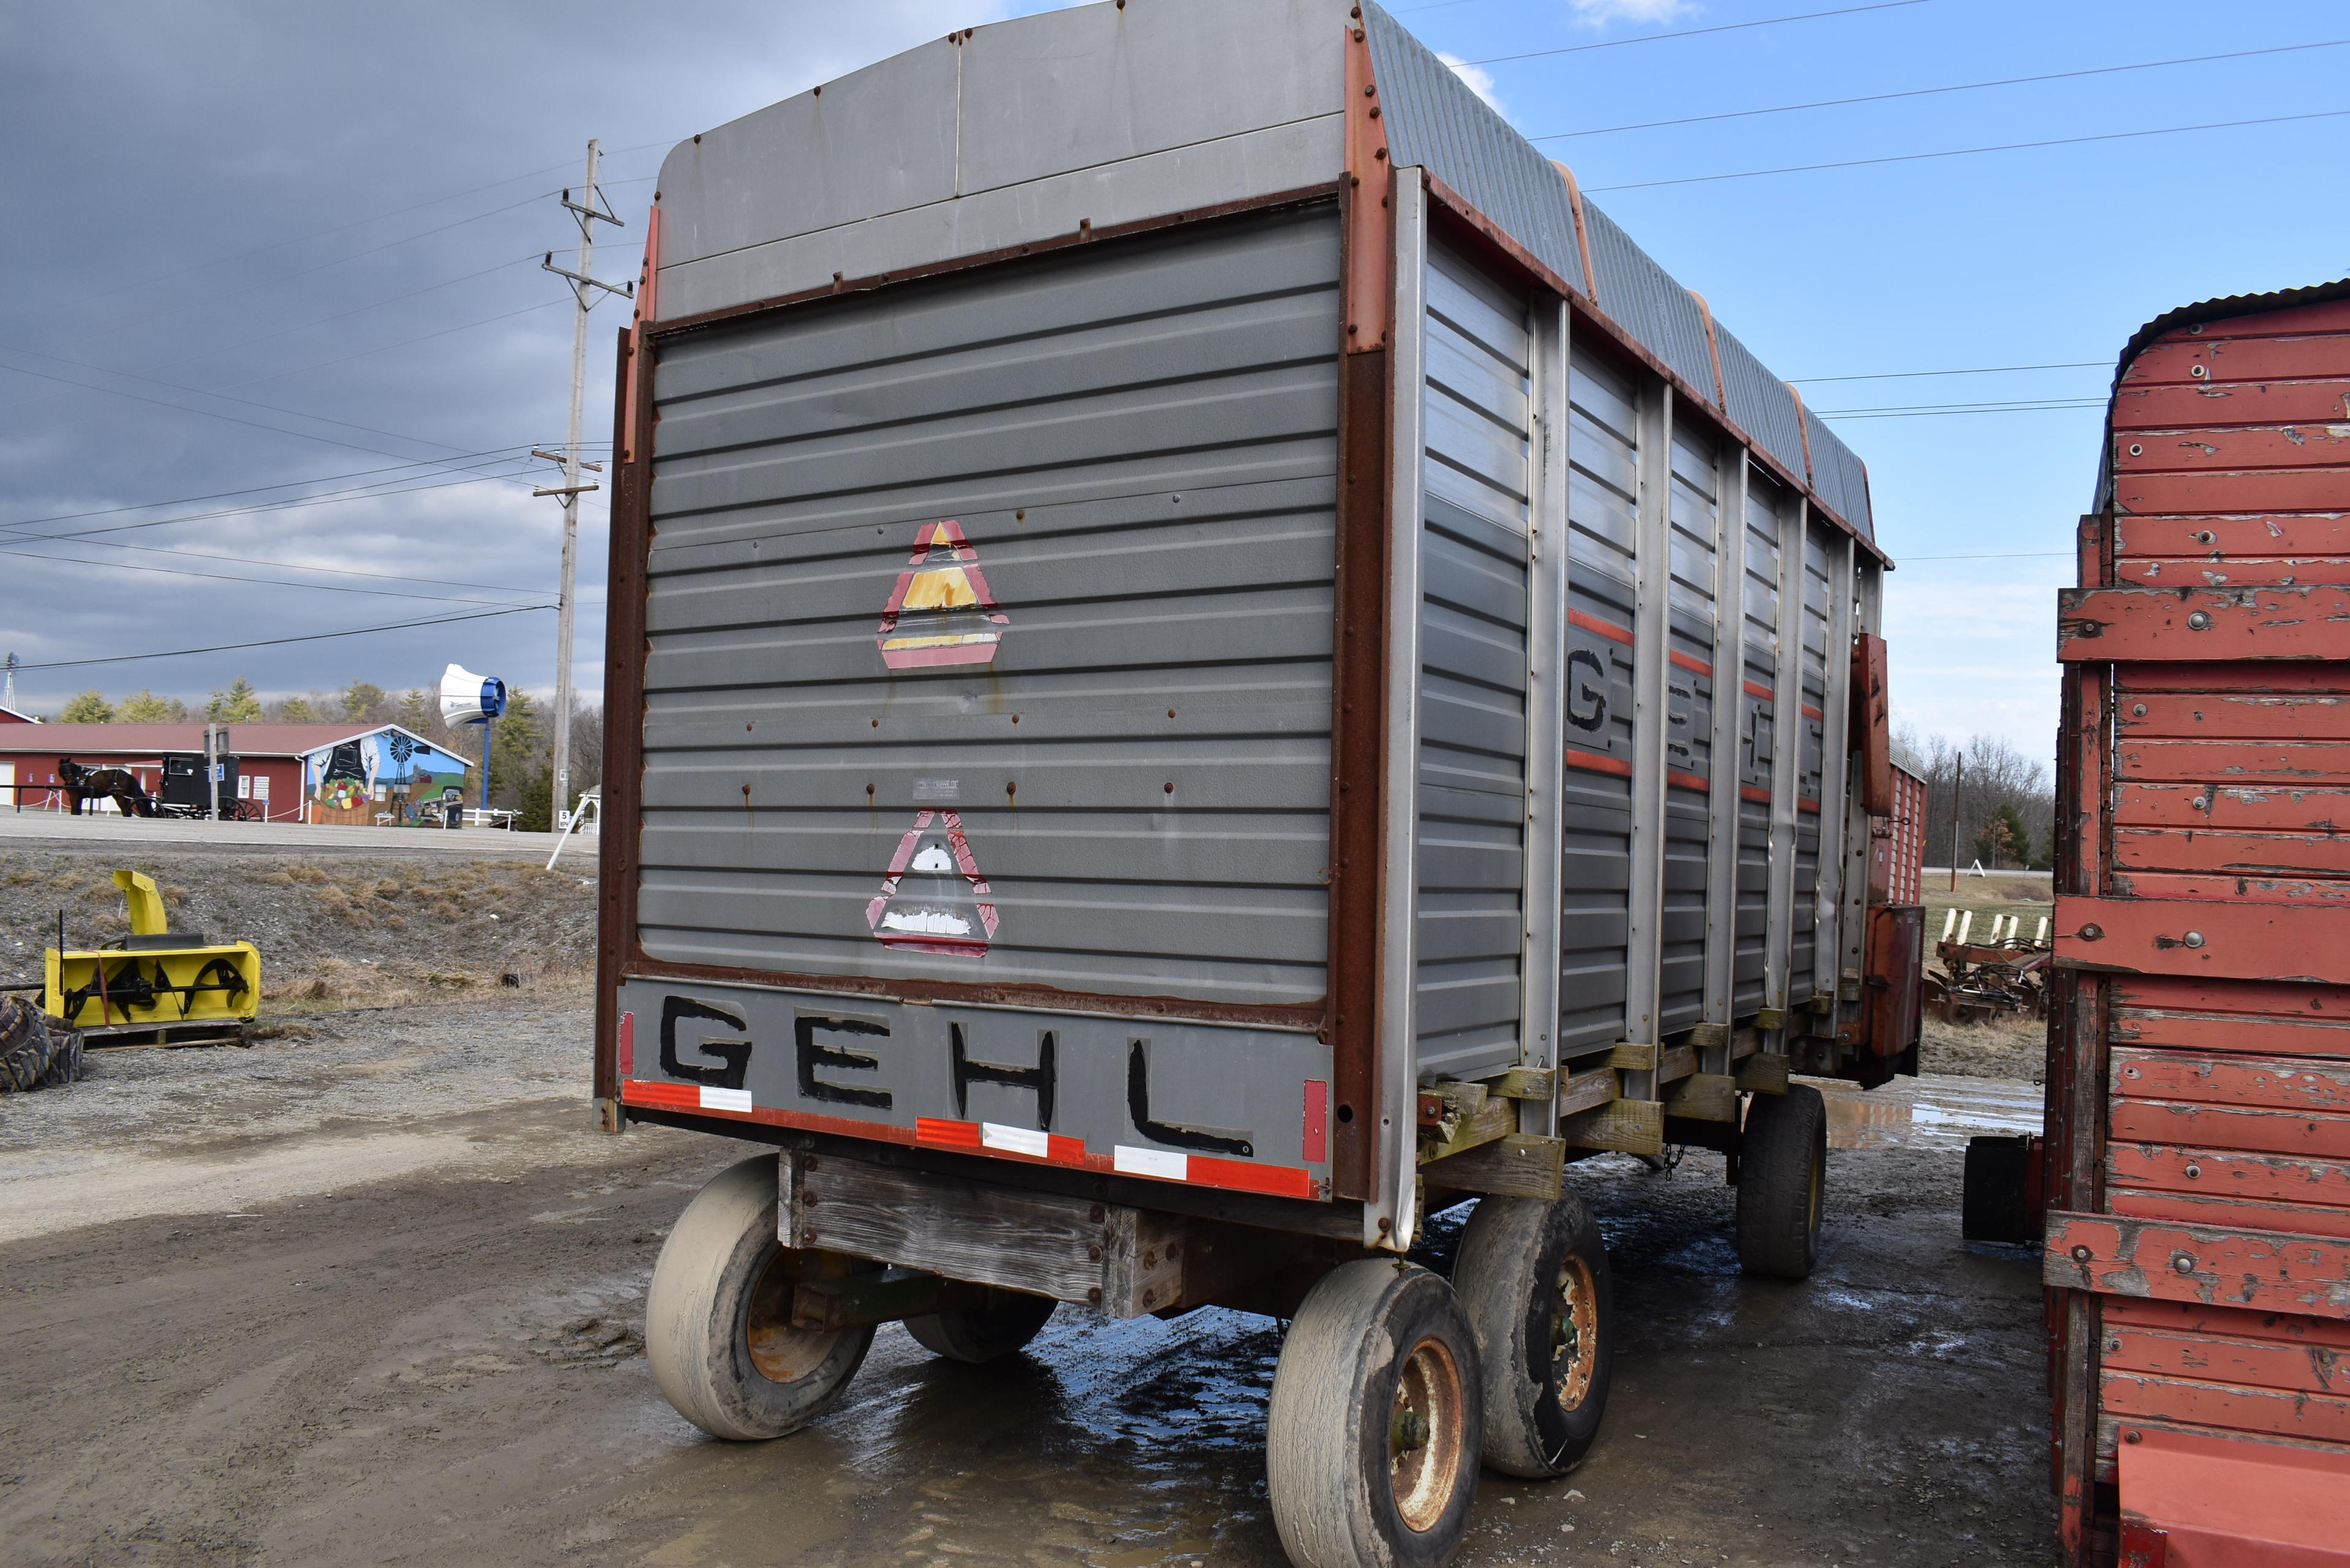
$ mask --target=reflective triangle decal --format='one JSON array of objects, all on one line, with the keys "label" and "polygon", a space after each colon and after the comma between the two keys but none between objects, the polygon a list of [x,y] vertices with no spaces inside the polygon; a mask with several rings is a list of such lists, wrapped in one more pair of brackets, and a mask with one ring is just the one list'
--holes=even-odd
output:
[{"label": "reflective triangle decal", "polygon": [[868,927],[884,945],[920,951],[977,957],[984,954],[1000,923],[990,888],[969,846],[960,815],[954,811],[922,810],[901,840],[879,893],[868,905]]},{"label": "reflective triangle decal", "polygon": [[877,642],[887,665],[894,670],[992,663],[1009,619],[998,611],[996,602],[959,523],[952,519],[921,524],[907,571],[899,573],[877,633]]}]

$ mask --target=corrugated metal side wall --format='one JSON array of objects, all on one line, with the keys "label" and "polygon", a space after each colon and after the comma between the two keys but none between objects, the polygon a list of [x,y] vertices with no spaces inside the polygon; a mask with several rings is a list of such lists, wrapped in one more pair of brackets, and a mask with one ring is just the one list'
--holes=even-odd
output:
[{"label": "corrugated metal side wall", "polygon": [[1800,1003],[1814,992],[1816,938],[1819,926],[1825,712],[1829,692],[1828,649],[1832,607],[1829,535],[1825,526],[1815,522],[1806,526],[1804,546],[1804,602],[1801,607],[1802,654],[1794,905],[1791,929],[1790,1002]]},{"label": "corrugated metal side wall", "polygon": [[1565,765],[1561,774],[1564,849],[1559,1051],[1562,1058],[1626,1039],[1626,964],[1629,925],[1634,628],[1636,623],[1638,454],[1635,381],[1613,362],[1577,345],[1569,362],[1568,505],[1569,537]]},{"label": "corrugated metal side wall", "polygon": [[1532,348],[1525,295],[1492,280],[1471,264],[1431,239],[1426,272],[1423,508],[1420,538],[1419,772],[1417,835],[1417,1065],[1421,1078],[1480,1076],[1516,1064],[1520,1055],[1526,799],[1526,699]]},{"label": "corrugated metal side wall", "polygon": [[1702,1022],[1704,1008],[1706,909],[1711,831],[1709,806],[1715,655],[1714,648],[1718,474],[1716,435],[1674,421],[1670,459],[1668,712],[1660,1031],[1664,1035]]},{"label": "corrugated metal side wall", "polygon": [[1744,625],[1740,770],[1739,857],[1733,1012],[1742,1015],[1763,1004],[1766,968],[1773,771],[1776,747],[1773,701],[1780,620],[1778,584],[1781,541],[1793,499],[1756,470],[1748,479],[1743,607]]},{"label": "corrugated metal side wall", "polygon": [[[1326,206],[1224,222],[829,302],[671,341],[658,362],[639,931],[653,959],[800,973],[1011,982],[1243,1003],[1308,1003],[1325,994],[1339,246],[1335,210]],[[889,920],[928,877],[932,904]]]}]

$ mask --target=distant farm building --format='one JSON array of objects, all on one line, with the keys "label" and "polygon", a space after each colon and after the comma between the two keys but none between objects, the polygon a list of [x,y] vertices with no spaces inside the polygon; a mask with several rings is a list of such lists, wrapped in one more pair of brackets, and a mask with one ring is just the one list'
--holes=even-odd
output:
[{"label": "distant farm building", "polygon": [[[243,723],[227,726],[226,753],[238,759],[236,795],[250,815],[262,819],[360,826],[412,819],[418,806],[464,783],[471,764],[397,724]],[[68,759],[88,765],[127,769],[152,794],[160,789],[165,755],[203,755],[205,724],[195,722],[43,724],[0,729],[0,810],[70,809],[59,782],[59,763]],[[115,810],[109,801],[95,808]]]}]

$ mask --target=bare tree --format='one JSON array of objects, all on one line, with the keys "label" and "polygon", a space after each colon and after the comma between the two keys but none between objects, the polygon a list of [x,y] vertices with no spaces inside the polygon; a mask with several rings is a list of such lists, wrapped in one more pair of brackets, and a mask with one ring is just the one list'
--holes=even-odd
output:
[{"label": "bare tree", "polygon": [[[1955,792],[1957,854],[1961,867],[1977,857],[1995,822],[2000,826],[1996,854],[2037,867],[2052,864],[2055,805],[2049,762],[2024,754],[2003,738],[1975,735],[1960,743],[1939,734],[1921,737],[1913,724],[1898,725],[1895,740],[1910,753],[1927,782],[1926,854],[1929,862],[1941,863],[1951,852]],[[2021,829],[2022,845],[2010,843]]]}]

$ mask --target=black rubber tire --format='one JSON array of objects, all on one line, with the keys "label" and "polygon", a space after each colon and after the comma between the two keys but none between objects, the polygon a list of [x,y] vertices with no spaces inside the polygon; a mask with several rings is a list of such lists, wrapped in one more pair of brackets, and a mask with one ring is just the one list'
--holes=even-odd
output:
[{"label": "black rubber tire", "polygon": [[967,1364],[983,1364],[1020,1351],[1036,1338],[1059,1304],[1054,1299],[995,1289],[983,1305],[946,1309],[939,1313],[904,1320],[907,1330],[920,1345],[941,1357]]},{"label": "black rubber tire", "polygon": [[1825,1198],[1826,1112],[1824,1098],[1815,1087],[1795,1084],[1780,1095],[1753,1095],[1747,1110],[1741,1146],[1736,1229],[1740,1262],[1747,1273],[1794,1281],[1807,1277],[1818,1258]]},{"label": "black rubber tire", "polygon": [[44,1016],[38,1009],[13,996],[0,996],[0,1092],[24,1092],[47,1082],[53,1065],[54,1045]]},{"label": "black rubber tire", "polygon": [[1581,1199],[1568,1195],[1554,1201],[1490,1196],[1479,1201],[1461,1235],[1452,1271],[1453,1285],[1477,1339],[1482,1369],[1484,1464],[1509,1476],[1538,1480],[1566,1474],[1588,1454],[1602,1423],[1611,1379],[1614,1334],[1611,1278],[1599,1227]]},{"label": "black rubber tire", "polygon": [[1415,1266],[1376,1257],[1345,1264],[1325,1276],[1307,1295],[1284,1342],[1273,1386],[1267,1421],[1268,1497],[1280,1539],[1295,1568],[1439,1568],[1454,1555],[1465,1532],[1476,1483],[1482,1425],[1481,1373],[1474,1334],[1452,1290],[1442,1278]]},{"label": "black rubber tire", "polygon": [[743,1160],[713,1178],[689,1203],[659,1254],[649,1290],[645,1339],[649,1362],[659,1388],[683,1417],[716,1438],[749,1441],[777,1438],[805,1426],[837,1400],[862,1363],[874,1334],[871,1325],[824,1334],[794,1329],[788,1320],[793,1286],[798,1279],[861,1272],[873,1266],[834,1254],[790,1251],[777,1237],[778,1178],[776,1156],[764,1155]]}]

